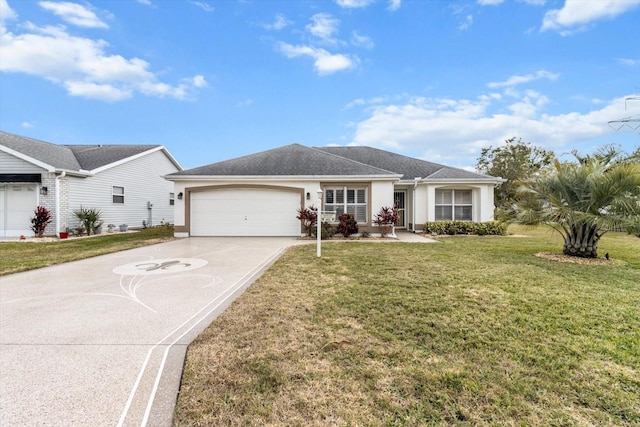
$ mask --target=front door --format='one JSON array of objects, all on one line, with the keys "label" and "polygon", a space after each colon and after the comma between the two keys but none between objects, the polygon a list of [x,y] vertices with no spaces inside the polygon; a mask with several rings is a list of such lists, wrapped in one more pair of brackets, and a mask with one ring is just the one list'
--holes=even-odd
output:
[{"label": "front door", "polygon": [[406,228],[406,190],[401,190],[399,191],[394,191],[394,203],[398,213],[398,219],[396,223],[396,227],[401,228]]}]

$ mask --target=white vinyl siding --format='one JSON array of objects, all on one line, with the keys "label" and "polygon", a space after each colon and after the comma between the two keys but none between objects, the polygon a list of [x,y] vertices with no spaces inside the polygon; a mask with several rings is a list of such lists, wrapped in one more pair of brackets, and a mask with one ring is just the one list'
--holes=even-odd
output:
[{"label": "white vinyl siding", "polygon": [[[142,221],[148,222],[151,213],[152,225],[159,225],[161,221],[173,223],[174,217],[174,207],[167,204],[167,194],[174,191],[174,183],[164,179],[163,176],[179,170],[162,151],[157,151],[144,156],[108,169],[86,178],[67,175],[68,179],[69,217],[63,220],[71,227],[75,227],[76,221],[73,211],[78,210],[80,206],[99,209],[102,213],[102,219],[105,225],[112,224],[119,225],[125,223],[132,228],[142,228]],[[113,203],[113,186],[125,188],[125,198],[124,203]],[[146,203],[150,202],[154,205],[150,212]]]},{"label": "white vinyl siding", "polygon": [[449,221],[453,220],[472,221],[473,213],[472,190],[440,189],[435,191],[435,217],[436,221]]},{"label": "white vinyl siding", "polygon": [[324,206],[323,211],[336,211],[336,219],[345,212],[354,216],[355,220],[360,223],[367,223],[367,213],[368,209],[366,188],[352,188],[346,187],[341,187],[325,188]]},{"label": "white vinyl siding", "polygon": [[0,163],[2,166],[0,173],[22,174],[33,173],[45,173],[46,170],[29,162],[2,151],[0,151]]}]

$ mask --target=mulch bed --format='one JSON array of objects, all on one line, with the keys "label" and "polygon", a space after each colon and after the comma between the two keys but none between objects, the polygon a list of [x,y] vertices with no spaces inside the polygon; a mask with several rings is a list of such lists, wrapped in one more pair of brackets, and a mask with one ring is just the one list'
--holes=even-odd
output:
[{"label": "mulch bed", "polygon": [[617,260],[602,258],[583,258],[571,256],[560,253],[539,252],[539,253],[534,254],[534,256],[545,259],[559,262],[572,263],[587,265],[621,265],[625,263],[621,260]]}]

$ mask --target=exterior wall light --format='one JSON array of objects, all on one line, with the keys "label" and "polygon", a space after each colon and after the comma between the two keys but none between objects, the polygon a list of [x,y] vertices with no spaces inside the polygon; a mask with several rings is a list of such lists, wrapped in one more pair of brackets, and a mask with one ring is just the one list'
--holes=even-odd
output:
[{"label": "exterior wall light", "polygon": [[179,192],[177,196],[178,199],[181,200],[183,199],[183,193],[181,192]]},{"label": "exterior wall light", "polygon": [[48,193],[48,187],[44,186],[43,185],[40,189],[40,194],[43,195],[47,195]]}]

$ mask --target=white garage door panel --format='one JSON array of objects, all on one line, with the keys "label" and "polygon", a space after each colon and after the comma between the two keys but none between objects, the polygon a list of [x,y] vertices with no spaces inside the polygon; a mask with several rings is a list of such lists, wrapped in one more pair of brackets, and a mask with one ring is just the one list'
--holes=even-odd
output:
[{"label": "white garage door panel", "polygon": [[300,206],[300,195],[294,192],[270,190],[242,189],[218,190],[206,192],[194,192],[191,196],[191,236],[300,236],[300,222],[296,219],[297,211]]},{"label": "white garage door panel", "polygon": [[5,199],[6,195],[5,186],[4,184],[0,184],[0,237],[5,237],[6,221],[6,203]]},{"label": "white garage door panel", "polygon": [[0,203],[0,208],[2,212],[0,215],[0,236],[7,237],[14,237],[33,234],[30,228],[31,223],[30,221],[33,216],[37,201],[36,184],[0,184],[0,187],[4,187],[4,191],[0,191],[0,198],[4,199]]}]

